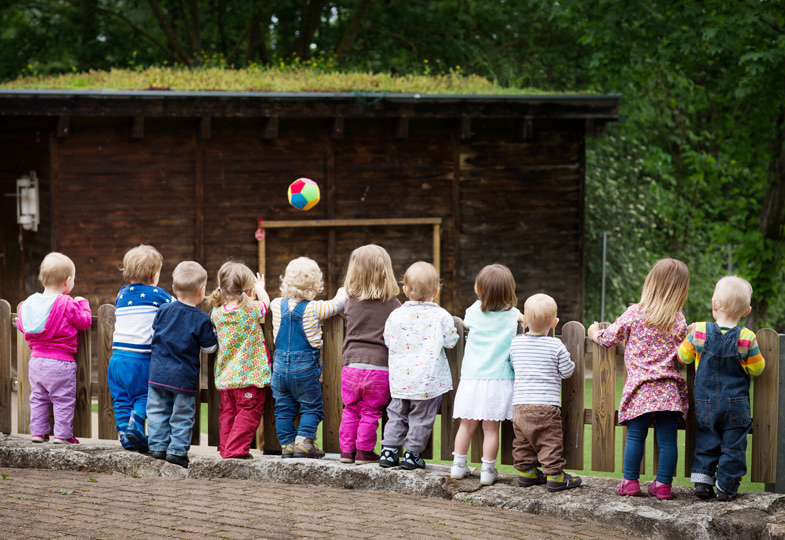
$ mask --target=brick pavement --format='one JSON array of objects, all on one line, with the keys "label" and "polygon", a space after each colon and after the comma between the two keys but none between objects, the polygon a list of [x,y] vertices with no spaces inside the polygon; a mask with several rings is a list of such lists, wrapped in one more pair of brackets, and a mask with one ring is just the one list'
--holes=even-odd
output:
[{"label": "brick pavement", "polygon": [[489,507],[476,507],[451,501],[407,495],[228,479],[199,480],[152,477],[134,478],[117,473],[82,472],[0,468],[0,536],[5,539],[69,538],[88,539],[130,538],[225,539],[363,538],[428,540],[442,538],[477,540],[481,538],[622,540],[634,538],[622,532],[591,524],[570,522],[553,518]]}]

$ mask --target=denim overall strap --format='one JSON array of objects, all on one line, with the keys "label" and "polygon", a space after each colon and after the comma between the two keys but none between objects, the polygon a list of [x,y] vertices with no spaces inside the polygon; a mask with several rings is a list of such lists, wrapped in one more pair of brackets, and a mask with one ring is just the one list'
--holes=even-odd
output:
[{"label": "denim overall strap", "polygon": [[308,340],[303,327],[303,315],[310,301],[301,301],[293,310],[289,309],[288,299],[283,299],[281,303],[281,321],[278,333],[275,341],[276,347],[274,359],[287,360],[301,360],[310,359],[318,361],[320,350],[312,346]]},{"label": "denim overall strap", "polygon": [[694,391],[695,412],[698,425],[695,454],[691,478],[693,482],[713,484],[715,475],[718,488],[728,493],[734,493],[738,490],[739,478],[746,474],[746,457],[747,435],[751,427],[749,395],[749,376],[742,368],[738,352],[739,327],[735,327],[723,334],[716,323],[706,322],[706,337],[695,378]]}]

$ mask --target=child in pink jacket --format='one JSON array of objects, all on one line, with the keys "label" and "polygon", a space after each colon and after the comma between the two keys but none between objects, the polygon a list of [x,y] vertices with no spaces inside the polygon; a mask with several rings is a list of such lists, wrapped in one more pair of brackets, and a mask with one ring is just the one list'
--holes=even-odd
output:
[{"label": "child in pink jacket", "polygon": [[46,442],[49,438],[49,406],[53,406],[54,420],[54,444],[79,444],[74,436],[72,427],[76,394],[76,376],[77,366],[75,360],[78,331],[88,329],[91,325],[91,312],[88,301],[81,297],[72,298],[68,295],[74,287],[75,267],[71,259],[61,253],[53,252],[45,257],[40,268],[39,279],[45,288],[44,293],[35,293],[21,304],[17,321],[17,328],[24,333],[32,351],[28,369],[30,388],[30,430],[33,442]]}]

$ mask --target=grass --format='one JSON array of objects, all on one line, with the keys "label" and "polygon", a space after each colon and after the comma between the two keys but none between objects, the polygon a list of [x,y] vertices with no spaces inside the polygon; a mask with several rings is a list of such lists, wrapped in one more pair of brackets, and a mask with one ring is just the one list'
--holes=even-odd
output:
[{"label": "grass", "polygon": [[1,89],[123,90],[221,91],[294,92],[420,93],[425,94],[545,94],[540,90],[529,88],[502,88],[490,80],[474,75],[462,74],[458,68],[445,74],[393,75],[385,73],[343,72],[327,68],[298,65],[290,66],[277,65],[231,69],[224,67],[201,67],[195,68],[160,66],[141,68],[114,68],[108,71],[98,70],[49,75],[38,74],[33,71],[14,80],[0,84]]}]

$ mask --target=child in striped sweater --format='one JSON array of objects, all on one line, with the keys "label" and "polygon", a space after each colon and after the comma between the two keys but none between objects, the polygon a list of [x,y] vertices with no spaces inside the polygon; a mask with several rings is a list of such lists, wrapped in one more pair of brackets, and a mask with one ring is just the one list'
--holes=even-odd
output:
[{"label": "child in striped sweater", "polygon": [[[510,359],[515,374],[513,400],[514,417],[513,422],[515,437],[513,444],[514,467],[519,471],[518,485],[522,487],[545,484],[548,491],[559,491],[576,487],[581,484],[581,478],[569,474],[563,471],[566,461],[563,456],[563,442],[560,400],[561,380],[572,376],[575,365],[562,342],[558,338],[546,336],[548,332],[558,324],[557,305],[553,298],[545,294],[535,294],[527,299],[524,305],[524,323],[529,329],[528,333],[516,336],[512,341]],[[543,467],[541,472],[537,467],[538,463]]]},{"label": "child in striped sweater", "polygon": [[760,375],[766,365],[753,331],[738,325],[739,319],[750,314],[752,287],[746,280],[735,276],[726,276],[716,284],[712,302],[712,313],[716,322],[698,322],[678,349],[679,360],[684,363],[696,362],[694,389],[695,411],[698,425],[694,460],[690,480],[695,483],[695,495],[703,499],[715,498],[713,486],[716,482],[718,500],[728,501],[736,497],[740,478],[746,474],[746,454],[747,438],[751,425],[749,391],[750,377]]}]

